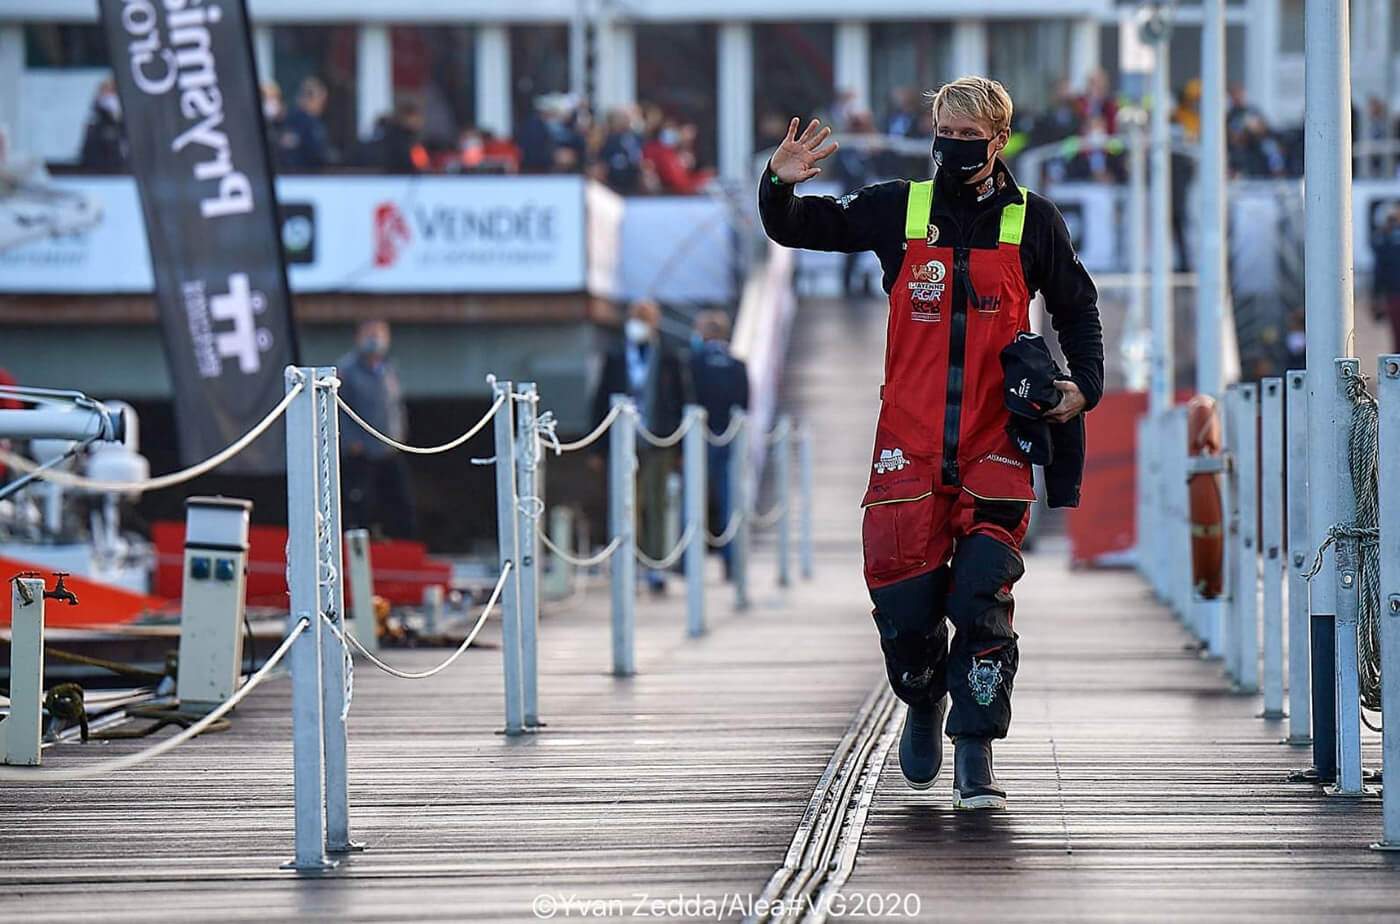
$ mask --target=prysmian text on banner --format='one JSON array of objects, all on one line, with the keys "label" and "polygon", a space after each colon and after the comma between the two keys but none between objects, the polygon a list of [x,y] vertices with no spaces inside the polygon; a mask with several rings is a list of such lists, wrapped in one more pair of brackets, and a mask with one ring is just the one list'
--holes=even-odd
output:
[{"label": "prysmian text on banner", "polygon": [[[283,368],[298,359],[268,153],[244,0],[99,0],[102,23],[120,96],[149,243],[160,322],[170,370],[181,459],[186,465],[208,457],[236,440],[278,403],[284,390]],[[220,470],[240,473],[276,472],[285,465],[281,427],[276,427]]]}]

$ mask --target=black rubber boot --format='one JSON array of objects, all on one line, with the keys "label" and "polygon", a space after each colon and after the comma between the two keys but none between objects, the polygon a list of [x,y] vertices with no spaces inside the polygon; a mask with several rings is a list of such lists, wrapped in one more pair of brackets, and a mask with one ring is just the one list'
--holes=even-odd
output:
[{"label": "black rubber boot", "polygon": [[997,780],[993,770],[991,738],[961,736],[955,739],[954,793],[954,809],[997,809],[1006,807],[1006,793]]},{"label": "black rubber boot", "polygon": [[909,705],[907,712],[899,748],[900,767],[906,783],[911,789],[924,790],[932,786],[941,766],[943,753],[942,734],[945,705],[945,699],[941,696],[934,705]]}]

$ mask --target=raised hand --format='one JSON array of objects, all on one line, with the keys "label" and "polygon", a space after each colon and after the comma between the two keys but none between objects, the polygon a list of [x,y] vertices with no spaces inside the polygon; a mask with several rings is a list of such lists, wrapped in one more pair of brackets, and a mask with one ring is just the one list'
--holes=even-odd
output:
[{"label": "raised hand", "polygon": [[820,174],[821,170],[816,164],[836,152],[838,145],[835,141],[821,147],[831,134],[830,127],[820,125],[818,120],[813,119],[799,137],[797,133],[801,119],[793,118],[784,139],[770,159],[771,169],[783,183],[796,184]]}]

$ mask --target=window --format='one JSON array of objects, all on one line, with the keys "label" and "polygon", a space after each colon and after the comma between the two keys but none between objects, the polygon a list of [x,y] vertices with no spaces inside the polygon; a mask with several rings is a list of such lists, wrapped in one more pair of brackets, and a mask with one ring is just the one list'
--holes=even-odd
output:
[{"label": "window", "polygon": [[476,108],[475,75],[475,35],[470,27],[444,26],[396,26],[391,28],[394,95],[411,94],[422,102],[425,120],[423,139],[433,149],[456,147],[460,132],[475,126]]},{"label": "window", "polygon": [[81,24],[50,24],[28,24],[24,28],[26,51],[26,67],[31,68],[105,68],[110,66],[104,37],[100,26]]},{"label": "window", "polygon": [[987,29],[989,69],[1011,94],[1016,110],[1028,113],[1045,109],[1050,102],[1057,81],[1070,73],[1071,23],[1067,20],[1029,20],[998,23]]},{"label": "window", "polygon": [[756,24],[753,28],[755,144],[763,150],[777,143],[792,117],[829,117],[835,93],[833,83],[834,27],[828,24]]},{"label": "window", "polygon": [[302,81],[309,77],[319,78],[326,86],[328,94],[322,120],[326,130],[333,162],[351,159],[358,141],[357,118],[357,31],[354,26],[318,26],[274,26],[272,30],[274,45],[273,73],[288,106],[292,105]]},{"label": "window", "polygon": [[638,103],[659,107],[665,117],[696,126],[695,154],[697,167],[712,166],[716,160],[717,113],[715,100],[717,84],[717,31],[713,25],[668,25],[645,24],[636,26],[635,35]]},{"label": "window", "polygon": [[915,91],[918,104],[922,105],[921,93],[934,89],[956,76],[950,72],[952,28],[946,23],[912,22],[881,22],[870,27],[872,79],[871,84],[872,103],[877,127],[886,130],[894,105],[893,96],[905,88]]},{"label": "window", "polygon": [[519,127],[533,112],[536,98],[544,94],[568,92],[569,88],[569,31],[567,26],[535,26],[512,26],[509,33],[512,86],[512,101],[515,125]]}]

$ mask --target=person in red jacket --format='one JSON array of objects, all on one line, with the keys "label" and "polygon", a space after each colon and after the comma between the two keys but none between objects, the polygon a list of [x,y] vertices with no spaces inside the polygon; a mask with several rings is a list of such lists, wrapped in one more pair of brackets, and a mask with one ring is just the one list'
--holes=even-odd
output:
[{"label": "person in red jacket", "polygon": [[[863,524],[864,569],[892,689],[909,706],[899,752],[904,779],[915,789],[931,787],[941,765],[945,693],[950,698],[946,734],[954,740],[954,805],[958,808],[1004,808],[1007,797],[992,769],[991,742],[1007,735],[1011,714],[1010,697],[1018,660],[1011,588],[1025,571],[1019,550],[1034,495],[1030,461],[1009,435],[1001,351],[1028,328],[1031,294],[1041,292],[1070,369],[1047,421],[1064,424],[1099,401],[1103,379],[1102,333],[1093,283],[1076,257],[1063,219],[1050,201],[1019,187],[998,154],[1007,144],[1013,103],[1000,82],[972,75],[946,84],[933,99],[935,179],[921,182],[897,181],[867,186],[840,198],[794,195],[793,186],[822,172],[818,164],[837,150],[815,120],[799,135],[795,118],[760,180],[759,206],[765,230],[780,245],[843,252],[873,250],[881,261],[890,308],[884,381]],[[950,651],[947,620],[957,629]]]}]

